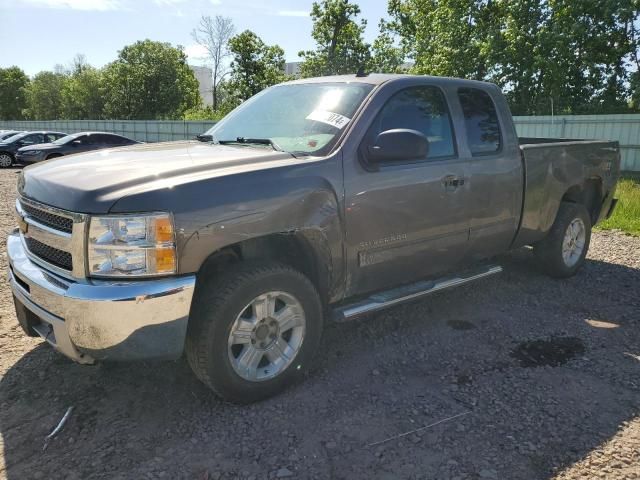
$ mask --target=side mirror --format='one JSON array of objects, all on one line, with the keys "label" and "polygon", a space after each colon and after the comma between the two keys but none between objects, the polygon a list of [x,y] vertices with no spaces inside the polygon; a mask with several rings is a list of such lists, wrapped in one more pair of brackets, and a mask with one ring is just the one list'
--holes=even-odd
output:
[{"label": "side mirror", "polygon": [[73,140],[71,143],[71,145],[76,147],[80,145],[81,145],[82,142],[79,140]]},{"label": "side mirror", "polygon": [[201,142],[209,142],[213,141],[213,137],[212,135],[204,134],[200,134],[195,137],[195,139]]},{"label": "side mirror", "polygon": [[392,129],[380,133],[377,137],[374,145],[368,148],[368,159],[374,163],[392,161],[402,161],[422,159],[426,158],[429,150],[429,142],[425,135],[418,131],[409,129]]}]

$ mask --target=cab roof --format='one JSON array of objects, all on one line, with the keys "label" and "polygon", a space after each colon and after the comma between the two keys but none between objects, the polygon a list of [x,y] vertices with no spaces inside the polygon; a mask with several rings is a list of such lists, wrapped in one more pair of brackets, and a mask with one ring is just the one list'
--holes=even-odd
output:
[{"label": "cab roof", "polygon": [[396,74],[386,74],[373,73],[359,76],[354,74],[348,75],[322,76],[323,77],[302,78],[283,83],[286,84],[300,84],[323,83],[362,83],[374,85],[380,85],[387,82],[413,79],[418,78],[428,79],[438,83],[450,81],[457,84],[464,83],[487,86],[494,84],[487,82],[449,77],[430,76],[426,75]]}]

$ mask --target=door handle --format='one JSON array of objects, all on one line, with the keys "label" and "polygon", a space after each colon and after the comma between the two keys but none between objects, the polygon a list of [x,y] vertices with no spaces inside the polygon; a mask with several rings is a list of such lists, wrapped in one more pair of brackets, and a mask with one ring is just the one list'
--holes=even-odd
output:
[{"label": "door handle", "polygon": [[463,186],[465,184],[465,180],[463,177],[459,177],[454,175],[448,175],[442,178],[442,184],[447,191],[451,191],[456,190],[459,186]]}]

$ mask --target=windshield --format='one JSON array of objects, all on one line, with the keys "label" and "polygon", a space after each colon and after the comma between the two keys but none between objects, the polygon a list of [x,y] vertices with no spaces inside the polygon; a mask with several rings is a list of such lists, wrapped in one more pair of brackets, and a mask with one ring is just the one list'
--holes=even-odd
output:
[{"label": "windshield", "polygon": [[0,133],[0,139],[7,139],[15,135],[20,132],[13,131],[11,132],[4,132]]},{"label": "windshield", "polygon": [[67,135],[56,140],[50,143],[52,143],[58,145],[63,145],[69,142],[78,137],[78,134],[70,134],[72,135]]},{"label": "windshield", "polygon": [[373,85],[361,83],[310,83],[308,84],[288,84],[272,87],[251,98],[219,122],[206,133],[216,142],[224,142],[248,139],[269,139],[282,150],[292,153],[324,154],[330,150],[340,133],[349,123],[355,112],[365,98],[372,89]]},{"label": "windshield", "polygon": [[4,139],[3,142],[4,143],[11,143],[22,138],[27,135],[28,132],[23,132],[15,134],[14,135]]}]

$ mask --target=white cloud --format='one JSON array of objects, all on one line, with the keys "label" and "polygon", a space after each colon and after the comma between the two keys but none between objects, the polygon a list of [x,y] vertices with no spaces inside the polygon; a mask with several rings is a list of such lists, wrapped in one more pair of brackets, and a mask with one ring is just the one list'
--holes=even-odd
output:
[{"label": "white cloud", "polygon": [[91,11],[99,11],[116,10],[121,9],[122,6],[118,0],[25,0],[25,2],[35,6],[40,6],[49,8],[68,9]]},{"label": "white cloud", "polygon": [[277,13],[278,16],[299,17],[305,17],[309,16],[309,12],[305,11],[295,10],[282,10]]},{"label": "white cloud", "polygon": [[201,59],[207,56],[207,52],[206,48],[201,45],[197,44],[192,44],[185,47],[185,52],[187,56],[191,59]]}]

